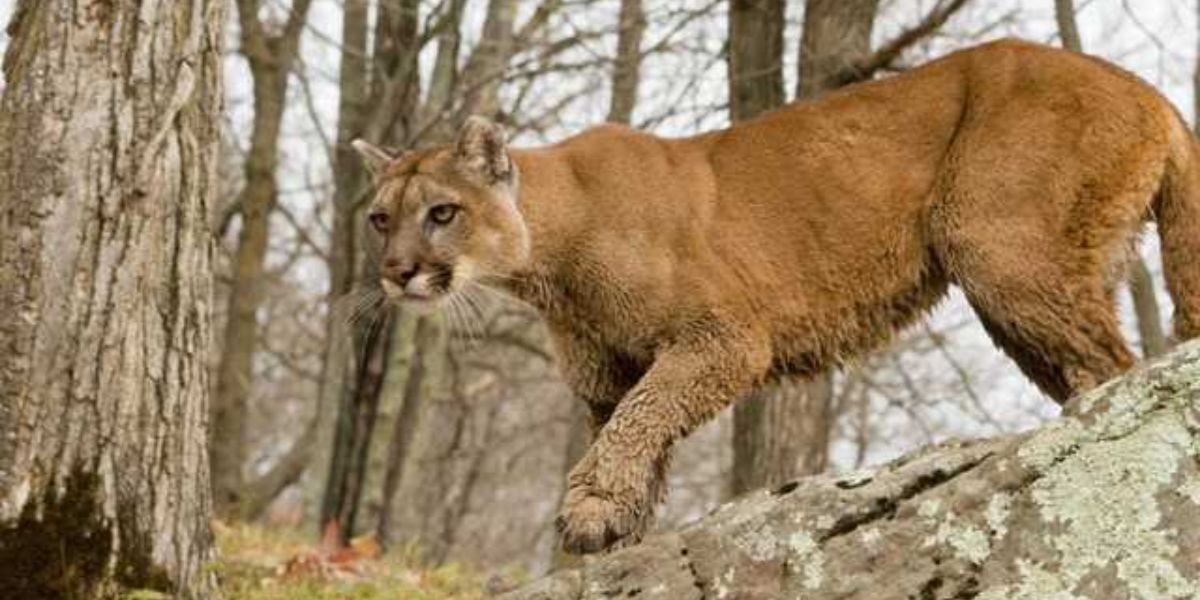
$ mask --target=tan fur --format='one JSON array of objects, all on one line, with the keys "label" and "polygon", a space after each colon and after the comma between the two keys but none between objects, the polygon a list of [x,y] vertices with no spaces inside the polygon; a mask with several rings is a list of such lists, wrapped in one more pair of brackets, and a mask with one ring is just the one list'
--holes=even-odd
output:
[{"label": "tan fur", "polygon": [[[384,273],[396,298],[404,299],[403,275],[428,270],[451,274],[435,293],[452,292],[470,279],[502,287],[539,308],[551,327],[569,385],[592,407],[596,440],[573,474],[559,521],[567,549],[586,553],[638,540],[650,523],[673,443],[755,386],[781,374],[810,374],[882,346],[894,333],[928,311],[953,283],[961,287],[994,340],[1044,392],[1060,402],[1128,368],[1134,360],[1119,333],[1113,298],[1120,266],[1143,221],[1156,214],[1161,228],[1167,281],[1177,304],[1176,331],[1182,338],[1200,333],[1200,177],[1196,144],[1168,103],[1148,85],[1103,61],[1023,42],[1002,41],[959,52],[895,78],[854,86],[714,133],[669,140],[615,126],[601,126],[547,148],[508,151],[497,126],[472,119],[453,146],[381,162],[380,194],[371,210],[388,214]],[[446,201],[463,207],[456,221],[445,227],[429,227],[424,210]]]}]

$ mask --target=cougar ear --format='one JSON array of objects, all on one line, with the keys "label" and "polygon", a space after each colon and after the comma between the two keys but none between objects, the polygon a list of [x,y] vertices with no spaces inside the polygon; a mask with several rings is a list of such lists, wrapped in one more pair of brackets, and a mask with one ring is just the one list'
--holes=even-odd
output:
[{"label": "cougar ear", "polygon": [[505,133],[502,127],[481,116],[471,116],[464,123],[454,144],[455,157],[459,167],[464,173],[477,179],[485,185],[510,182],[513,174],[513,166],[507,151]]},{"label": "cougar ear", "polygon": [[373,177],[378,177],[384,173],[389,165],[397,158],[387,151],[364,140],[360,139],[356,139],[351,142],[352,147],[358,152],[367,168]]}]

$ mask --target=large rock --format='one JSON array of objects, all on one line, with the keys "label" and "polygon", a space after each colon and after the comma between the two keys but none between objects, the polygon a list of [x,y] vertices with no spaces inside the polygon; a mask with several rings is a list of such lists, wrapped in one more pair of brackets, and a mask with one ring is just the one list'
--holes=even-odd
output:
[{"label": "large rock", "polygon": [[1092,391],[1079,401],[1076,414],[1023,434],[927,447],[874,471],[811,478],[737,499],[682,530],[650,537],[641,545],[586,560],[582,569],[560,572],[504,596],[504,600],[564,600],[613,598],[714,599],[895,599],[1063,600],[1125,598],[1200,598],[1200,343],[1191,343],[1162,359]]}]

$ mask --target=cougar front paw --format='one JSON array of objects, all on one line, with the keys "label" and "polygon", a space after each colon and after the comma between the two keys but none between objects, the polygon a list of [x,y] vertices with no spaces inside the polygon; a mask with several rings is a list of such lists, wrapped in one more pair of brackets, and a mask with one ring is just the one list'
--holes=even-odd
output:
[{"label": "cougar front paw", "polygon": [[589,554],[617,546],[622,546],[638,542],[642,535],[640,519],[630,510],[612,501],[579,489],[573,489],[568,494],[556,524],[561,534],[564,551],[574,554]]}]

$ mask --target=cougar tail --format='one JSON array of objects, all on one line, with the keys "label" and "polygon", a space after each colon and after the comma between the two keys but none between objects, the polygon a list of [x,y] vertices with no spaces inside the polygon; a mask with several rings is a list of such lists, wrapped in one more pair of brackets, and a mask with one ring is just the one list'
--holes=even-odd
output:
[{"label": "cougar tail", "polygon": [[1171,137],[1171,148],[1158,197],[1155,215],[1160,235],[1163,267],[1167,287],[1175,306],[1173,330],[1175,340],[1180,342],[1200,335],[1200,145],[1180,119],[1176,119],[1176,125]]}]

